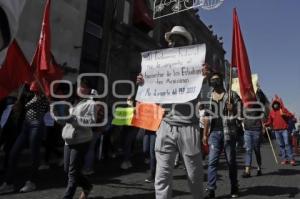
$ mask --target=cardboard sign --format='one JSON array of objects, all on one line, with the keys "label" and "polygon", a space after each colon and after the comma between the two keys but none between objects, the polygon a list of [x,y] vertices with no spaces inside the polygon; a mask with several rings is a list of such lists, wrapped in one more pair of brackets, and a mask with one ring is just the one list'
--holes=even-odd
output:
[{"label": "cardboard sign", "polygon": [[163,117],[164,113],[164,109],[159,106],[155,104],[139,103],[141,104],[137,104],[136,109],[134,116],[132,120],[132,125],[136,127],[141,128],[152,131],[157,131],[159,127]]},{"label": "cardboard sign", "polygon": [[134,114],[134,108],[132,107],[125,107],[127,108],[121,107],[117,107],[114,112],[114,119],[112,120],[112,124],[118,126],[125,126],[123,125],[129,126],[131,125],[133,116]]},{"label": "cardboard sign", "polygon": [[139,86],[136,97],[136,101],[147,103],[165,104],[180,103],[184,103],[192,100],[196,98],[200,92],[203,80],[202,70],[202,66],[205,60],[206,50],[205,44],[201,44],[199,45],[194,45],[176,48],[171,48],[146,52],[142,53],[142,72],[144,79],[144,85]]}]

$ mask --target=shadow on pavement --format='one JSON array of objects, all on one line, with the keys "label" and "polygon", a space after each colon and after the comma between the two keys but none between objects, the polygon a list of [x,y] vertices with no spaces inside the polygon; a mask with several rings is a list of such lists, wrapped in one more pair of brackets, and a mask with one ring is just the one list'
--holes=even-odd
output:
[{"label": "shadow on pavement", "polygon": [[[285,176],[296,175],[300,175],[300,170],[288,169],[280,169],[277,171],[272,172],[263,174],[266,175],[272,175]],[[300,182],[299,183],[300,185]]]},{"label": "shadow on pavement", "polygon": [[[154,192],[152,193],[136,194],[130,195],[126,195],[113,197],[107,198],[106,199],[151,199],[155,198]],[[173,197],[184,196],[190,196],[190,193],[181,191],[173,190]],[[103,197],[93,197],[90,199],[104,199]]]},{"label": "shadow on pavement", "polygon": [[290,198],[295,198],[295,196],[299,193],[300,189],[296,187],[288,187],[270,186],[254,186],[256,187],[252,187],[240,190],[240,195],[243,196],[251,196],[255,195],[260,196],[268,196],[273,197],[271,196],[287,195],[289,199]]}]

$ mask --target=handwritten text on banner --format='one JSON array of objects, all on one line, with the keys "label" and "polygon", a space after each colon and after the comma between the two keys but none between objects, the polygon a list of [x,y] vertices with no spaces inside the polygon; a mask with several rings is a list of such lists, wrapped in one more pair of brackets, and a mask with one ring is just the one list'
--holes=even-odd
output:
[{"label": "handwritten text on banner", "polygon": [[206,48],[205,44],[198,45],[195,45],[183,47],[166,49],[147,52],[142,53],[142,73],[144,77],[144,85],[139,87],[137,93],[136,100],[141,102],[169,104],[170,103],[184,103],[192,100],[196,98],[200,92],[202,85],[203,78],[201,70],[203,64],[205,60]]}]

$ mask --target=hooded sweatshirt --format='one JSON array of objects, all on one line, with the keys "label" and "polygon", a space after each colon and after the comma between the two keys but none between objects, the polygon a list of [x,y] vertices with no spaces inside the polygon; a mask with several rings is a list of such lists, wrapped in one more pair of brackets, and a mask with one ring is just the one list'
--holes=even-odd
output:
[{"label": "hooded sweatshirt", "polygon": [[280,104],[280,109],[278,110],[274,110],[273,107],[270,113],[267,122],[264,124],[267,126],[272,126],[274,131],[279,130],[284,130],[288,129],[288,121],[292,116],[292,115],[284,106],[280,100],[273,100],[272,105],[276,102]]}]

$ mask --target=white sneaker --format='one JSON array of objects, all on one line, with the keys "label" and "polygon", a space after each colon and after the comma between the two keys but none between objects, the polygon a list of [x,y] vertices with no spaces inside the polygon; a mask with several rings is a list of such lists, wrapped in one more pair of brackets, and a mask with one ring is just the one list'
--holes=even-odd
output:
[{"label": "white sneaker", "polygon": [[30,181],[26,181],[25,185],[20,189],[20,192],[24,193],[34,191],[36,189],[36,185],[32,182]]},{"label": "white sneaker", "polygon": [[119,167],[124,170],[130,169],[129,168],[127,162],[122,162],[121,166]]},{"label": "white sneaker", "polygon": [[46,170],[50,169],[50,166],[47,164],[44,164],[40,165],[38,169],[41,170]]},{"label": "white sneaker", "polygon": [[133,166],[131,162],[129,161],[127,161],[128,168],[132,168]]},{"label": "white sneaker", "polygon": [[95,173],[94,170],[83,170],[82,173],[83,175],[88,176],[93,175]]},{"label": "white sneaker", "polygon": [[0,194],[5,194],[14,192],[14,186],[12,185],[8,185],[5,181],[0,187]]}]

